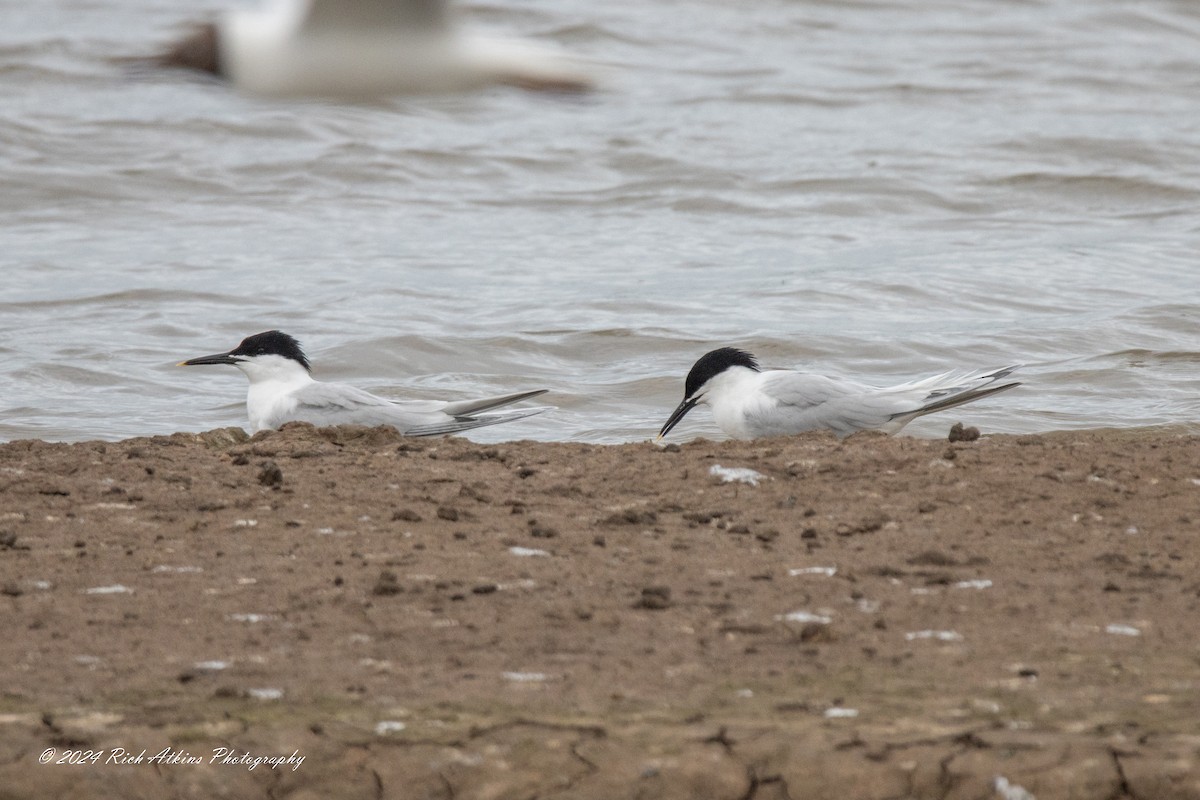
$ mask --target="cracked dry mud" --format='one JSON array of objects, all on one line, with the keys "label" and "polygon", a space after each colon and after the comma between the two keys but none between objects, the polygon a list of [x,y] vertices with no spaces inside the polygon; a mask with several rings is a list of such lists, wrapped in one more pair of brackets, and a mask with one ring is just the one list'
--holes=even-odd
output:
[{"label": "cracked dry mud", "polygon": [[[1200,797],[1200,468],[1196,438],[1178,430],[1094,431],[953,442],[861,435],[840,442],[822,434],[751,443],[701,442],[671,447],[404,440],[391,429],[289,427],[248,439],[237,429],[76,446],[19,441],[0,446],[0,670],[0,797],[539,798],[943,798],[957,800],[1009,797],[1163,800]],[[203,764],[38,764],[46,748],[64,751],[173,751]],[[298,769],[208,764],[215,746],[260,756],[304,755]],[[758,485],[720,479],[739,467],[759,472]]]}]

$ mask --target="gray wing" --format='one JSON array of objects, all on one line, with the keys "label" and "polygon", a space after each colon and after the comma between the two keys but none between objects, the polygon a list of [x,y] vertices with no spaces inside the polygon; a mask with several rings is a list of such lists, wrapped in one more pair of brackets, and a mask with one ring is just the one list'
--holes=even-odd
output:
[{"label": "gray wing", "polygon": [[420,30],[431,31],[448,27],[452,19],[447,0],[306,0],[306,10],[300,28],[301,33],[322,34],[345,29],[365,30]]},{"label": "gray wing", "polygon": [[887,429],[894,415],[908,408],[903,399],[881,393],[879,389],[849,380],[780,370],[763,373],[762,391],[776,401],[774,406],[748,411],[746,420],[758,436],[782,435],[808,430],[829,429],[842,436],[864,429]]},{"label": "gray wing", "polygon": [[444,404],[436,401],[399,404],[346,384],[317,382],[305,387],[296,394],[297,405],[287,419],[307,421],[319,426],[350,424],[373,426],[385,424],[392,425],[403,432],[412,427],[443,421],[447,416],[440,411]]},{"label": "gray wing", "polygon": [[953,371],[895,386],[879,388],[846,380],[784,371],[764,373],[763,390],[778,402],[774,410],[764,407],[759,415],[748,413],[748,421],[760,431],[754,435],[775,435],[812,429],[831,429],[841,437],[860,430],[874,429],[895,433],[916,417],[954,407],[1021,385],[1016,381],[1004,382],[1018,367],[1010,366],[995,370]]},{"label": "gray wing", "polygon": [[391,425],[407,436],[434,436],[451,434],[480,427],[508,422],[545,412],[553,407],[544,406],[492,414],[478,412],[510,404],[546,392],[541,390],[453,403],[438,401],[415,401],[395,402],[345,384],[315,382],[299,391],[296,396],[297,406],[287,419],[307,421],[319,426],[353,424],[369,426]]}]

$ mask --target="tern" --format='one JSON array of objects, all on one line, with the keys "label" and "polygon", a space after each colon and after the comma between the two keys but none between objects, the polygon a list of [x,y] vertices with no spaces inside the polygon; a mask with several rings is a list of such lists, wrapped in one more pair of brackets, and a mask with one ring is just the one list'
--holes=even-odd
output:
[{"label": "tern", "polygon": [[237,367],[248,377],[247,412],[254,432],[276,428],[288,421],[307,421],[319,426],[350,424],[371,426],[392,425],[406,436],[441,436],[480,427],[513,421],[551,410],[547,405],[497,413],[488,413],[498,408],[544,394],[544,389],[466,401],[417,401],[395,402],[345,384],[315,381],[310,374],[310,363],[297,340],[276,329],[247,337],[235,348],[227,352],[181,361],[178,366],[229,365]]},{"label": "tern", "polygon": [[694,365],[686,377],[684,398],[662,427],[656,440],[660,440],[693,408],[701,403],[711,407],[716,424],[729,436],[740,439],[787,435],[815,429],[827,429],[842,437],[867,428],[894,434],[918,416],[951,408],[1018,386],[1019,382],[1002,382],[1019,367],[1015,365],[993,370],[954,371],[889,387],[875,387],[842,378],[834,378],[782,369],[761,369],[753,355],[727,346],[704,354]]},{"label": "tern", "polygon": [[238,89],[259,95],[370,98],[395,94],[463,91],[499,84],[555,91],[583,91],[593,87],[592,77],[579,63],[548,47],[531,42],[482,34],[459,24],[447,0],[275,0],[258,8],[229,10],[212,23],[205,23],[152,61],[160,66],[195,69],[227,80]]}]

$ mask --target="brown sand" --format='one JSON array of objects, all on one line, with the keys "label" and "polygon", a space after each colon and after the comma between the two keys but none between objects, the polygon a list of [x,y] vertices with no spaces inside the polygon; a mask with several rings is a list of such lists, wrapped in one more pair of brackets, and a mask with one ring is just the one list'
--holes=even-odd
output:
[{"label": "brown sand", "polygon": [[[84,797],[455,798],[994,798],[1101,798],[1200,798],[1200,476],[1195,437],[1171,430],[1101,431],[951,442],[865,435],[656,447],[402,439],[389,429],[295,426],[247,439],[240,430],[77,445],[16,442],[0,446],[0,671],[0,798]],[[304,757],[299,767],[211,762],[217,747],[253,757]],[[759,485],[721,481],[709,471],[717,465],[761,472]],[[119,747],[142,762],[121,765]]]}]

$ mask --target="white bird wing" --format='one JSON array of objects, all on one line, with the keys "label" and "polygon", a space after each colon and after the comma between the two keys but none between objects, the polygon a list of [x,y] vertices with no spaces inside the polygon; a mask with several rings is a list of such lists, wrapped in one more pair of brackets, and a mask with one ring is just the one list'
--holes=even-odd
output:
[{"label": "white bird wing", "polygon": [[451,24],[451,14],[447,0],[307,0],[299,31],[304,34],[324,34],[335,31],[354,30],[422,30],[429,32],[446,29]]},{"label": "white bird wing", "polygon": [[447,403],[440,401],[416,401],[394,402],[346,384],[315,382],[300,389],[294,396],[296,406],[286,419],[306,421],[319,426],[350,424],[370,426],[392,425],[405,435],[416,436],[446,435],[483,426],[512,421],[550,410],[549,406],[535,407],[497,414],[480,414],[476,412],[509,404],[546,391],[540,390],[478,400]]},{"label": "white bird wing", "polygon": [[902,411],[905,407],[902,399],[881,394],[879,389],[848,380],[781,370],[775,370],[762,373],[761,392],[775,402],[746,410],[747,423],[755,436],[783,435],[808,430],[829,429],[842,436],[863,429],[884,427],[895,413]]},{"label": "white bird wing", "polygon": [[916,417],[950,408],[1017,386],[1018,382],[1002,382],[1019,367],[1010,366],[999,369],[971,371],[953,371],[890,387],[878,388],[847,380],[785,371],[770,371],[763,374],[762,392],[777,401],[773,409],[765,405],[747,412],[747,422],[757,431],[755,435],[775,435],[813,429],[831,429],[841,437],[865,428],[894,433]]},{"label": "white bird wing", "polygon": [[298,390],[293,396],[296,405],[287,415],[287,420],[302,420],[320,426],[343,424],[355,424],[371,426],[389,424],[401,430],[437,420],[442,416],[439,411],[441,404],[435,402],[401,405],[352,386],[336,383],[314,382]]}]

